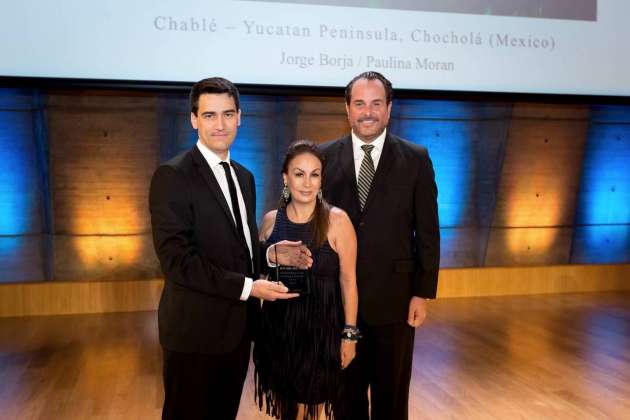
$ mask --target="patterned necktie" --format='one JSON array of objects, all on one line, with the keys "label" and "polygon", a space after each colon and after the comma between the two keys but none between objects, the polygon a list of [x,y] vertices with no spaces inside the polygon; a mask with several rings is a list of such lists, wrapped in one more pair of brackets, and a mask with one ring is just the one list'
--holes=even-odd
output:
[{"label": "patterned necktie", "polygon": [[372,181],[375,173],[374,164],[371,156],[371,152],[375,147],[372,145],[365,145],[361,146],[364,152],[364,157],[360,167],[358,181],[358,191],[361,210],[363,210],[366,203]]}]

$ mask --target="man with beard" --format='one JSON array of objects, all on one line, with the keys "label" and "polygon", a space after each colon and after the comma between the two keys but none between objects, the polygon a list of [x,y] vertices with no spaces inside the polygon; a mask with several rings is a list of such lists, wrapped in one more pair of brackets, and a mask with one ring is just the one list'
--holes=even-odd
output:
[{"label": "man with beard", "polygon": [[421,325],[426,315],[426,299],[436,298],[439,263],[439,230],[436,187],[432,164],[426,149],[390,134],[387,130],[392,104],[392,85],[384,76],[376,72],[366,72],[357,76],[348,84],[345,95],[347,115],[352,131],[350,135],[322,146],[326,162],[324,173],[324,195],[329,202],[345,210],[353,221],[358,240],[357,277],[359,296],[359,312],[358,329],[363,336],[358,345],[356,358],[345,371],[345,403],[341,411],[348,414],[345,419],[368,420],[368,387],[370,388],[372,420],[406,420],[408,416],[408,398],[411,374],[415,328]]}]

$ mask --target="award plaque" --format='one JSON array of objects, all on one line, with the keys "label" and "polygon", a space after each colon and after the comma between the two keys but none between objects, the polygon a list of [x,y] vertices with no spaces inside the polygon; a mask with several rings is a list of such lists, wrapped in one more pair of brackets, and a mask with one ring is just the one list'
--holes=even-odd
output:
[{"label": "award plaque", "polygon": [[287,266],[276,266],[274,270],[272,270],[272,279],[283,283],[288,288],[290,293],[298,293],[301,295],[305,295],[310,293],[310,280],[311,274],[309,269],[306,270],[295,267]]},{"label": "award plaque", "polygon": [[[290,293],[298,293],[301,295],[305,295],[310,293],[310,287],[311,269],[302,269],[298,267],[282,265],[277,265],[271,272],[271,279],[275,281],[280,282],[285,285]],[[278,256],[277,245],[273,245],[276,262],[279,261]]]}]

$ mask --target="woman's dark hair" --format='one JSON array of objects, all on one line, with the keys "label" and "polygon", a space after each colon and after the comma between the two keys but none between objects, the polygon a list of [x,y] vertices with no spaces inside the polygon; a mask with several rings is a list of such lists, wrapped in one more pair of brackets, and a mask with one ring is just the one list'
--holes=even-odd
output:
[{"label": "woman's dark hair", "polygon": [[[313,238],[313,242],[312,246],[316,249],[323,245],[327,238],[329,223],[330,205],[323,199],[316,199],[316,205],[312,216],[309,222],[312,230]],[[322,186],[323,184],[323,171],[325,163],[324,157],[314,142],[307,140],[297,140],[289,145],[287,152],[282,165],[282,173],[287,175],[290,162],[296,157],[303,154],[310,154],[316,157],[322,163]],[[280,207],[285,207],[291,200],[291,196],[286,203],[282,197],[280,200]]]}]

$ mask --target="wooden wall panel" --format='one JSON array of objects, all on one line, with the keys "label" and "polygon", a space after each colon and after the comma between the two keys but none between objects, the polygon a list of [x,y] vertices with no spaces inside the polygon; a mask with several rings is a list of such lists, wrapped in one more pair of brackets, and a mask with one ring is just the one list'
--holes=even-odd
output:
[{"label": "wooden wall panel", "polygon": [[125,234],[145,232],[149,229],[147,202],[149,181],[158,161],[158,138],[155,99],[149,96],[141,97],[82,95],[52,94],[48,102],[48,118],[50,145],[51,173],[55,232],[67,234]]},{"label": "wooden wall panel", "polygon": [[485,258],[486,246],[490,229],[486,227],[473,227],[451,228],[441,228],[440,249],[441,252],[440,267],[444,268],[465,267],[474,267],[481,266]]},{"label": "wooden wall panel", "polygon": [[630,260],[630,224],[605,225],[579,226],[574,229],[570,262],[580,264],[609,264],[621,261],[626,261]]},{"label": "wooden wall panel", "polygon": [[157,97],[157,112],[159,143],[159,163],[163,162],[192,146],[197,138],[196,132],[192,130],[190,119],[190,107],[187,95],[171,93],[169,94],[162,94]]},{"label": "wooden wall panel", "polygon": [[580,192],[575,221],[576,226],[572,245],[571,262],[596,264],[630,260],[630,169],[630,106],[593,106],[588,138],[585,148],[585,156],[580,183]]},{"label": "wooden wall panel", "polygon": [[0,282],[40,281],[48,278],[48,267],[47,260],[50,256],[49,242],[47,237],[46,208],[47,197],[46,182],[46,156],[44,150],[45,134],[41,116],[42,112],[36,91],[27,89],[0,89]]},{"label": "wooden wall panel", "polygon": [[33,125],[34,114],[31,109],[0,109],[0,155],[2,162],[0,170],[0,234],[12,235],[30,233],[41,233],[44,225],[44,218],[42,205],[44,200],[40,172],[39,151]]},{"label": "wooden wall panel", "polygon": [[447,103],[434,101],[400,100],[393,105],[392,113],[391,132],[413,142],[427,147],[434,166],[438,188],[438,204],[442,236],[441,267],[461,267],[482,265],[485,257],[489,228],[493,216],[497,187],[512,110],[510,104],[482,104],[451,101]]},{"label": "wooden wall panel", "polygon": [[[586,118],[561,120],[557,119],[539,119],[534,117],[540,113],[552,114],[553,107],[526,107],[533,110],[531,115],[517,106],[514,111],[515,117],[512,121],[500,182],[493,226],[514,227],[566,226],[572,224],[575,212],[584,146],[587,136],[588,122]],[[558,106],[557,113],[561,115],[572,115],[573,106],[566,110]],[[581,115],[589,111],[586,106]]]},{"label": "wooden wall panel", "polygon": [[[580,204],[576,210],[576,222],[580,224],[628,224],[630,220],[630,159],[630,122],[607,122],[594,120],[591,124],[586,145],[586,156],[580,179]],[[630,118],[630,110],[627,117]]]},{"label": "wooden wall panel", "polygon": [[47,278],[47,259],[50,255],[47,251],[48,243],[48,239],[47,235],[20,235],[18,236],[0,236],[0,283],[41,281]]},{"label": "wooden wall panel", "polygon": [[281,177],[281,165],[288,146],[294,139],[297,101],[281,101],[274,97],[258,96],[243,96],[242,101],[242,117],[238,135],[231,152],[236,159],[255,174],[257,201],[257,218],[259,222],[267,211],[275,209],[280,195]]},{"label": "wooden wall panel", "polygon": [[584,106],[518,104],[514,108],[497,195],[497,202],[494,214],[493,227],[506,229],[495,230],[491,233],[485,265],[554,264],[568,263],[571,246],[571,232],[563,227],[572,226],[576,209],[584,148],[587,136],[589,108]]},{"label": "wooden wall panel", "polygon": [[118,279],[133,280],[154,278],[161,275],[159,263],[154,251],[151,232],[142,234],[128,235],[56,235],[54,243],[55,258],[54,263],[55,280],[72,281],[113,281]]},{"label": "wooden wall panel", "polygon": [[136,279],[155,276],[157,268],[153,250],[146,236],[150,233],[150,219],[148,209],[148,188],[151,176],[159,160],[159,146],[156,101],[153,95],[110,92],[103,94],[92,92],[55,92],[48,97],[48,118],[50,149],[53,222],[55,237],[54,279],[59,280],[80,279],[84,280],[110,278]]},{"label": "wooden wall panel", "polygon": [[496,296],[542,294],[630,290],[630,265],[570,265],[550,266],[473,268],[441,270],[437,297],[442,298],[482,296]]},{"label": "wooden wall panel", "polygon": [[[630,107],[563,104],[543,104],[395,99],[390,131],[429,148],[438,179],[442,240],[442,267],[500,266],[575,263],[610,263],[630,261],[630,171]],[[188,98],[186,92],[162,93],[109,91],[52,91],[0,89],[0,159],[7,171],[0,170],[0,216],[16,196],[27,205],[10,217],[10,231],[0,229],[0,281],[74,280],[98,281],[154,278],[160,274],[151,243],[147,197],[150,178],[157,164],[192,146],[198,137],[190,125]],[[232,155],[257,175],[258,216],[276,205],[280,187],[280,167],[287,145],[296,138],[309,138],[321,143],[350,133],[343,97],[287,97],[242,95],[243,122]],[[4,193],[13,186],[12,199]]]},{"label": "wooden wall panel", "polygon": [[[413,119],[409,118],[397,121],[397,129],[391,131],[402,137],[426,147],[432,160],[439,188],[438,199],[441,226],[446,227],[489,226],[493,213],[495,200],[497,176],[500,172],[503,150],[508,121],[443,120],[436,121],[419,118]],[[489,131],[493,133],[492,137],[486,135]]]},{"label": "wooden wall panel", "polygon": [[[623,290],[630,290],[630,265],[565,265],[559,266],[475,268],[441,270],[437,299],[460,297],[564,293]],[[164,281],[158,279],[135,281],[125,281],[120,280],[109,282],[45,282],[25,284],[0,284],[0,317],[63,314],[137,311],[156,310]]]},{"label": "wooden wall panel", "polygon": [[299,106],[296,138],[312,140],[319,143],[339,138],[350,133],[350,127],[348,123],[347,118],[344,99],[340,97],[321,98],[313,97],[300,97]]},{"label": "wooden wall panel", "polygon": [[518,120],[523,119],[528,120],[532,119],[539,120],[553,120],[571,122],[577,122],[587,120],[591,113],[590,105],[574,104],[569,103],[557,104],[533,103],[518,102],[520,103],[514,103],[512,110],[511,119]]},{"label": "wooden wall panel", "polygon": [[571,243],[573,232],[573,228],[549,227],[528,227],[518,228],[491,228],[486,253],[485,266],[500,266],[547,265],[568,264],[570,255]]},{"label": "wooden wall panel", "polygon": [[89,313],[120,312],[156,310],[163,286],[163,279],[132,281],[126,281],[121,278],[116,281],[106,282],[91,281],[67,282],[61,281],[0,285],[0,317],[17,316],[50,315]]}]

